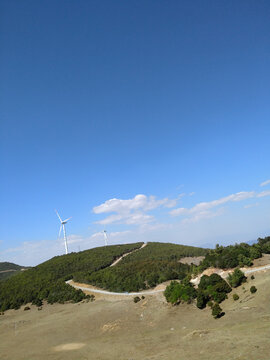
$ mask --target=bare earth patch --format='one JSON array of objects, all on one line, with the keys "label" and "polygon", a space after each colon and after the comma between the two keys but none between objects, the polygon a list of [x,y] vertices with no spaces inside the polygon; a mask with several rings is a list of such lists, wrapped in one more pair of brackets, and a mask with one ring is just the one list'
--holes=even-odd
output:
[{"label": "bare earth patch", "polygon": [[62,344],[54,347],[53,350],[56,351],[65,351],[76,350],[80,349],[86,345],[85,343],[65,343],[67,344]]},{"label": "bare earth patch", "polygon": [[196,257],[185,257],[180,259],[179,262],[185,264],[189,265],[193,264],[197,266],[204,260],[205,256],[200,256]]}]

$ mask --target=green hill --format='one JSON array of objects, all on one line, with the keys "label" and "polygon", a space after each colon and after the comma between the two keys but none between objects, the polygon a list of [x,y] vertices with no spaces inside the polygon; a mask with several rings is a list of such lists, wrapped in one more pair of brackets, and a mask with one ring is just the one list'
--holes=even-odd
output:
[{"label": "green hill", "polygon": [[0,310],[4,311],[11,308],[17,309],[22,305],[31,302],[39,305],[44,298],[51,303],[69,301],[81,301],[85,296],[79,289],[79,291],[66,284],[65,281],[72,278],[74,273],[81,271],[95,272],[108,266],[116,259],[125,253],[141,247],[143,243],[136,243],[134,244],[109,246],[96,248],[77,253],[73,253],[66,255],[56,257],[26,271],[21,271],[9,278],[0,282]]},{"label": "green hill", "polygon": [[191,271],[191,267],[178,261],[185,256],[203,256],[207,254],[209,250],[207,249],[189,246],[166,243],[149,242],[147,246],[138,251],[133,253],[126,257],[114,267],[109,267],[92,273],[86,272],[74,273],[74,280],[80,282],[87,283],[112,291],[120,292],[125,291],[137,291],[147,289],[165,281],[175,279],[182,279]]},{"label": "green hill", "polygon": [[0,280],[3,280],[8,278],[14,275],[23,270],[25,270],[29,268],[12,263],[8,262],[0,262]]}]

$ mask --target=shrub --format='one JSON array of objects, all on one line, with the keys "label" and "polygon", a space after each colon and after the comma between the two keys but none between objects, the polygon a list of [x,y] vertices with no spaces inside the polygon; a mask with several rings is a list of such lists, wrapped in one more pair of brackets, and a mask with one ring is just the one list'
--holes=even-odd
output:
[{"label": "shrub", "polygon": [[254,286],[251,286],[250,291],[252,294],[256,292],[257,290],[258,289]]},{"label": "shrub", "polygon": [[32,301],[32,304],[38,306],[36,307],[40,307],[44,304],[43,303],[41,299],[36,299]]},{"label": "shrub", "polygon": [[213,306],[213,302],[212,301],[208,301],[207,303],[207,307],[208,306],[212,308]]},{"label": "shrub", "polygon": [[197,306],[200,310],[201,309],[205,308],[206,304],[209,299],[209,297],[205,294],[204,293],[202,290],[198,290],[197,295]]},{"label": "shrub", "polygon": [[239,299],[239,296],[237,294],[233,294],[233,300],[235,301]]},{"label": "shrub", "polygon": [[220,306],[218,305],[220,304],[215,303],[212,308],[212,314],[215,319],[221,317],[222,315],[222,310]]},{"label": "shrub", "polygon": [[227,297],[227,293],[231,292],[231,288],[225,280],[221,278],[222,277],[217,274],[213,274],[210,276],[204,275],[201,279],[199,284],[197,307],[202,308],[206,306],[207,301],[212,300],[218,303],[220,303],[226,299]]},{"label": "shrub", "polygon": [[179,283],[175,281],[172,281],[166,288],[164,294],[166,298],[167,302],[169,302],[173,304],[176,304],[182,301],[186,302],[190,302],[193,299],[197,297],[197,293],[194,287],[191,283],[189,283],[185,285]]},{"label": "shrub", "polygon": [[229,284],[234,288],[239,286],[244,282],[246,281],[246,278],[243,272],[238,268],[236,268],[232,274],[229,274],[228,279]]},{"label": "shrub", "polygon": [[255,278],[255,276],[253,275],[251,275],[251,280],[254,280]]},{"label": "shrub", "polygon": [[238,256],[238,263],[241,267],[244,266],[251,266],[252,264],[252,260],[248,257],[244,256],[246,255],[240,254]]},{"label": "shrub", "polygon": [[30,310],[30,307],[28,306],[27,305],[24,309],[24,311]]},{"label": "shrub", "polygon": [[136,298],[135,296],[133,300],[134,302],[135,303],[136,303],[140,301],[141,300],[140,297],[136,296]]},{"label": "shrub", "polygon": [[142,296],[141,299],[145,299],[145,296]]}]

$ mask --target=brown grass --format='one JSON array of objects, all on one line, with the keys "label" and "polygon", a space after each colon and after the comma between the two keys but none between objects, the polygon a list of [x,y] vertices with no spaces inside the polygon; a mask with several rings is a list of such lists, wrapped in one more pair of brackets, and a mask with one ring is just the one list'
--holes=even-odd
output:
[{"label": "brown grass", "polygon": [[[269,360],[270,348],[269,336],[270,332],[270,270],[254,274],[255,279],[251,280],[249,275],[247,284],[232,291],[226,301],[220,305],[225,312],[225,316],[217,320],[213,319],[210,308],[202,310],[197,309],[195,304],[188,305],[170,306],[166,303],[162,294],[147,297],[143,300],[135,304],[132,297],[123,301],[119,299],[109,301],[102,298],[92,303],[44,305],[42,311],[38,311],[36,307],[30,305],[31,310],[26,312],[22,309],[7,311],[4,316],[0,316],[0,360],[72,360],[76,359],[81,360],[140,360],[187,360],[215,360]],[[254,284],[258,290],[256,294],[250,294],[249,287]],[[237,302],[232,299],[232,293],[237,293],[240,297]]]}]

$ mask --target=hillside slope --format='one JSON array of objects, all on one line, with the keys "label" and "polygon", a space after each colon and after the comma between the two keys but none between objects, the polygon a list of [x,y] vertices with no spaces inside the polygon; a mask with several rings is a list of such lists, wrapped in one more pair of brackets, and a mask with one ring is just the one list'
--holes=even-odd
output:
[{"label": "hillside slope", "polygon": [[101,247],[84,251],[79,253],[73,253],[66,255],[55,257],[43,263],[24,272],[19,273],[6,280],[0,282],[0,310],[4,311],[11,308],[17,309],[22,305],[31,302],[39,305],[44,298],[51,303],[71,300],[76,302],[82,300],[85,296],[82,291],[76,290],[65,283],[65,280],[71,279],[74,273],[80,271],[87,271],[91,273],[109,266],[112,262],[125,253],[141,247],[143,243],[136,243],[134,244],[109,246],[107,247]]},{"label": "hillside slope", "polygon": [[74,280],[77,282],[91,284],[111,291],[120,292],[128,291],[126,292],[138,291],[151,288],[164,281],[175,279],[183,279],[191,270],[191,266],[178,262],[182,257],[193,256],[203,256],[208,253],[208,249],[168,243],[164,243],[150,242],[143,248],[122,259],[116,266],[107,268],[91,273],[86,272],[74,273]]}]

